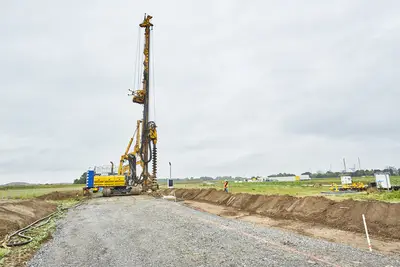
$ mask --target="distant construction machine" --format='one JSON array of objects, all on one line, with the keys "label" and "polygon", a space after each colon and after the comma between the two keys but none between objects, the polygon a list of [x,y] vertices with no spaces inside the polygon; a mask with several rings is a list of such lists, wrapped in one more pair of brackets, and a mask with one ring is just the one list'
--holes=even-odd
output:
[{"label": "distant construction machine", "polygon": [[[132,101],[143,106],[143,118],[137,121],[135,132],[129,142],[124,154],[121,155],[117,174],[114,171],[114,165],[111,161],[111,171],[99,171],[100,168],[95,168],[87,172],[87,183],[84,189],[86,191],[93,189],[102,189],[103,196],[108,197],[114,195],[137,194],[146,191],[156,191],[159,187],[157,181],[157,127],[154,121],[149,121],[150,69],[150,39],[153,26],[151,22],[152,16],[145,14],[144,20],[139,26],[144,29],[143,70],[142,85],[142,89],[136,90],[129,89],[130,93],[129,95],[133,96]],[[152,162],[152,173],[149,172],[149,163]],[[141,173],[138,175],[137,164],[141,169]],[[129,151],[134,141],[133,151]]]}]

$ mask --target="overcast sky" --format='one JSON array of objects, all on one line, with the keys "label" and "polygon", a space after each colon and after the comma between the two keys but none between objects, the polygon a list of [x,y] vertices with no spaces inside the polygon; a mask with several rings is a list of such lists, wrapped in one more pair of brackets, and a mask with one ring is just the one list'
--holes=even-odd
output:
[{"label": "overcast sky", "polygon": [[400,100],[400,34],[400,1],[344,1],[281,1],[215,1],[105,1],[42,1],[17,0],[0,2],[0,183],[17,181],[38,182],[71,182],[90,166],[108,164],[111,159],[117,162],[134,130],[136,120],[141,118],[141,107],[131,102],[126,89],[132,88],[139,26],[146,11],[154,17],[153,45],[156,110],[151,116],[158,123],[159,178],[169,175],[168,161],[172,162],[174,177],[230,175],[234,176],[267,175],[278,172],[300,172],[332,169],[341,171],[343,156],[351,167],[360,156],[362,168],[382,168],[388,165],[400,166],[400,122],[397,104]]}]

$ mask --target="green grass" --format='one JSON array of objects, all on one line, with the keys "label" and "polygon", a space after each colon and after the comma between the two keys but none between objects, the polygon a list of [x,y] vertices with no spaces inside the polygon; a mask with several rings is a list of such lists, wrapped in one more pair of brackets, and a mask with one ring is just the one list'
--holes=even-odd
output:
[{"label": "green grass", "polygon": [[389,192],[385,191],[381,191],[381,192],[370,193],[364,192],[357,194],[338,195],[336,196],[329,196],[329,198],[334,199],[345,199],[364,200],[375,200],[388,202],[392,202],[396,203],[400,202],[400,191],[395,191]]},{"label": "green grass", "polygon": [[28,185],[0,185],[0,190],[20,189],[28,189],[47,188],[63,188],[78,187],[76,186],[82,187],[85,185],[83,184],[40,184],[36,185],[34,184],[30,184]]},{"label": "green grass", "polygon": [[[300,182],[247,182],[239,183],[229,182],[229,192],[234,193],[243,193],[262,194],[297,195],[302,196],[309,195],[313,195],[317,194],[321,192],[321,188],[310,187],[306,187]],[[214,185],[210,185],[202,183],[191,183],[187,184],[183,183],[178,183],[174,184],[174,188],[210,188],[223,189],[223,182],[218,180]]]},{"label": "green grass", "polygon": [[1,261],[10,251],[10,249],[2,248],[0,248],[0,263]]},{"label": "green grass", "polygon": [[33,228],[25,233],[26,235],[34,237],[32,241],[26,245],[19,247],[15,247],[9,250],[9,251],[0,262],[0,266],[9,266],[20,265],[27,260],[40,248],[41,244],[45,242],[52,237],[52,233],[55,231],[56,225],[54,218],[50,222],[38,228]]},{"label": "green grass", "polygon": [[[331,183],[336,182],[334,183],[340,184],[340,178],[323,178],[319,179],[313,179],[309,181],[302,181],[302,183]],[[366,184],[376,181],[374,177],[354,177],[353,180],[353,182],[362,182]],[[400,176],[392,176],[390,178],[392,186],[393,185],[400,185]]]},{"label": "green grass", "polygon": [[4,187],[0,187],[0,199],[25,199],[37,197],[46,194],[57,191],[79,190],[82,189],[83,185],[52,185],[54,186],[46,185],[42,185],[34,186],[28,185],[30,186],[22,186]]},{"label": "green grass", "polygon": [[[324,195],[320,193],[324,191],[329,191],[329,187],[333,183],[340,185],[340,178],[323,178],[321,179],[314,179],[307,181],[285,182],[250,182],[236,183],[232,181],[229,184],[229,191],[233,193],[248,193],[257,194],[280,195],[305,196],[313,196]],[[349,194],[334,196],[329,196],[329,198],[338,199],[350,198],[355,199],[371,199],[394,202],[400,202],[400,191],[395,192],[387,192],[369,193],[365,192],[356,194]],[[196,181],[177,181],[173,184],[175,188],[210,188],[223,189],[223,181],[210,181],[202,182],[198,180]],[[355,177],[352,182],[362,182],[367,184],[374,181],[374,177]],[[400,185],[400,176],[393,176],[391,180],[392,185]],[[161,187],[167,187],[163,183]],[[206,184],[210,182],[214,184]]]}]

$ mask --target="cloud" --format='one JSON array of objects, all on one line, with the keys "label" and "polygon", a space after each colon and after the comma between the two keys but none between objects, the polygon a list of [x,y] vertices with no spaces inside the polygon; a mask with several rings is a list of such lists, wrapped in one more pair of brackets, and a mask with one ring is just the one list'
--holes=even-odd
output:
[{"label": "cloud", "polygon": [[399,96],[399,36],[400,20],[397,15],[400,8],[398,1],[387,1],[383,4],[372,1],[336,1],[328,3],[317,1],[255,1],[250,5],[240,1],[203,1],[194,3],[186,1],[149,1],[145,3],[99,1],[95,4],[83,1],[53,2],[43,1],[4,2],[0,4],[0,23],[8,27],[0,27],[1,84],[0,127],[0,183],[21,180],[33,182],[68,182],[76,178],[90,166],[106,164],[111,160],[117,161],[133,133],[136,120],[141,118],[141,107],[133,104],[126,94],[128,88],[134,88],[134,69],[139,25],[145,11],[154,16],[153,44],[155,93],[151,95],[152,103],[156,103],[155,113],[151,107],[151,116],[159,125],[159,177],[169,175],[169,160],[173,163],[174,177],[211,175],[267,175],[273,172],[298,172],[328,168],[331,163],[334,169],[340,169],[342,156],[346,156],[350,164],[361,156],[363,166],[371,168],[397,164],[399,143],[396,138],[400,131],[396,106]]}]

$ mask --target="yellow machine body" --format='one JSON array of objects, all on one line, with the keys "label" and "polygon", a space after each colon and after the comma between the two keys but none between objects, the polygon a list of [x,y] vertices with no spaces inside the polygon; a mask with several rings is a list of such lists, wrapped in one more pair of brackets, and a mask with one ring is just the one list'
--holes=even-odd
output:
[{"label": "yellow machine body", "polygon": [[124,175],[113,175],[109,176],[94,176],[94,186],[97,187],[108,187],[125,186],[126,184]]}]

